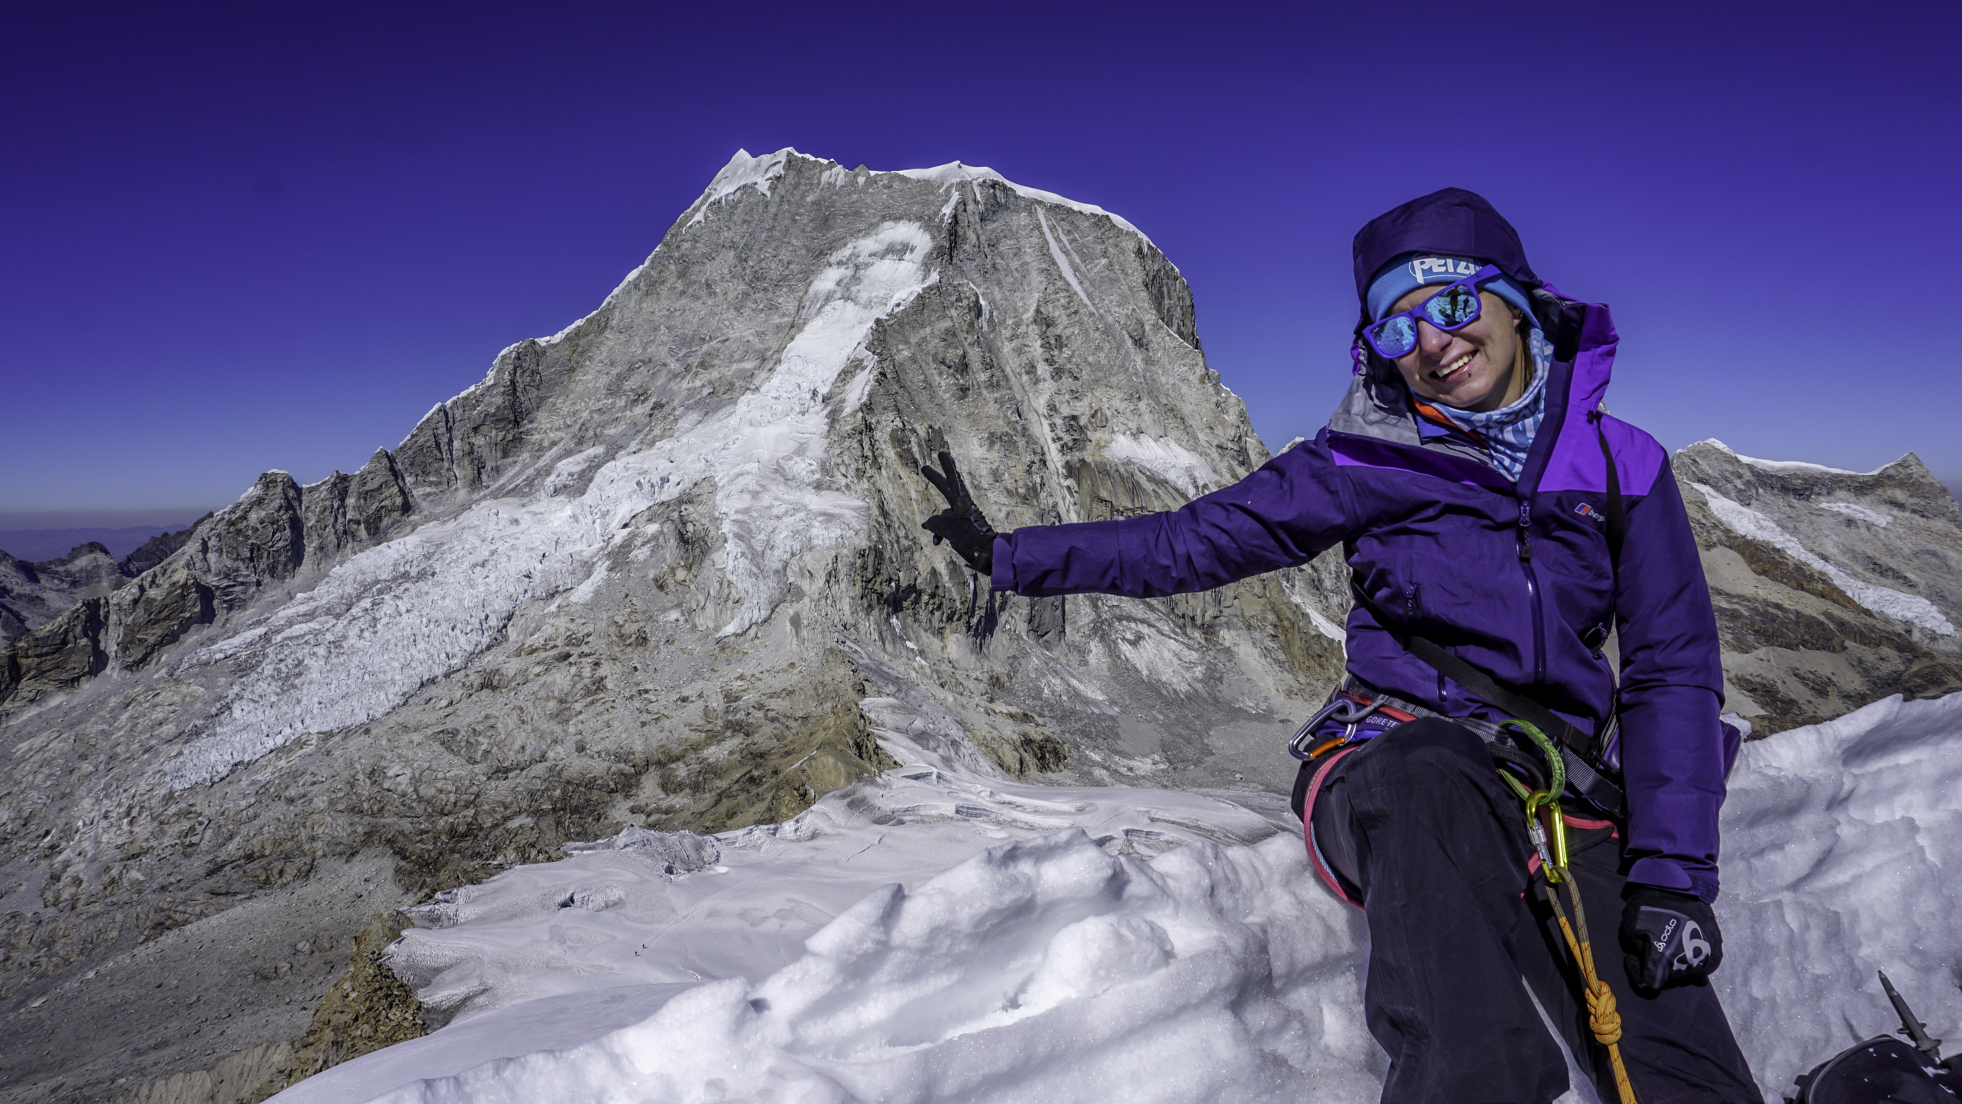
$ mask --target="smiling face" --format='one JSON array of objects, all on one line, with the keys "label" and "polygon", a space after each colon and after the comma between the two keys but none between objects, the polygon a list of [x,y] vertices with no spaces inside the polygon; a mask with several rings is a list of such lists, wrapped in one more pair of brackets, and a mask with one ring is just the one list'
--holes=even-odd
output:
[{"label": "smiling face", "polygon": [[[1518,331],[1520,312],[1491,291],[1481,290],[1480,317],[1457,331],[1445,332],[1419,317],[1417,348],[1394,363],[1416,396],[1460,409],[1483,412],[1497,409],[1519,399],[1530,381],[1523,367],[1523,347]],[[1392,305],[1388,314],[1410,310],[1440,290],[1436,284],[1415,288]]]}]

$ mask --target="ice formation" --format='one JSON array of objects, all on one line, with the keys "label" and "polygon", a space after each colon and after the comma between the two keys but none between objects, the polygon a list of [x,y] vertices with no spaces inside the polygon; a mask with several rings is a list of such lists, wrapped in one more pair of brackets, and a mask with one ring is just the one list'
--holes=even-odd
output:
[{"label": "ice formation", "polygon": [[1842,514],[1879,527],[1886,527],[1893,519],[1889,516],[1873,509],[1849,502],[1824,502],[1817,504],[1818,508]]},{"label": "ice formation", "polygon": [[1190,495],[1195,497],[1222,484],[1220,476],[1206,459],[1168,438],[1154,438],[1128,434],[1118,434],[1101,447],[1103,456],[1137,465]]},{"label": "ice formation", "polygon": [[746,187],[753,187],[766,197],[770,194],[772,182],[783,173],[787,158],[797,152],[787,147],[772,154],[756,157],[741,148],[712,180],[697,203],[697,210],[686,225],[692,227],[704,221],[708,209]]},{"label": "ice formation", "polygon": [[[1180,1101],[1211,1100],[1349,1102],[1375,1096],[1383,1058],[1360,1021],[1360,917],[1317,888],[1292,831],[1241,843],[1274,830],[1244,809],[1188,792],[1023,787],[978,775],[930,749],[952,738],[917,710],[891,700],[867,702],[883,742],[906,764],[783,825],[719,836],[720,867],[678,874],[629,850],[589,850],[557,863],[518,868],[445,902],[439,927],[408,933],[395,956],[426,998],[475,1011],[431,1036],[366,1056],[286,1090],[282,1104],[466,1101]],[[1935,701],[1884,700],[1843,718],[1746,745],[1725,808],[1725,966],[1715,980],[1769,1100],[1814,1061],[1893,1024],[1873,970],[1887,968],[1937,1035],[1962,1024],[1962,996],[1952,983],[1962,930],[1951,871],[1962,855],[1962,694]]]},{"label": "ice formation", "polygon": [[1860,605],[1889,617],[1921,626],[1942,635],[1955,635],[1955,628],[1933,603],[1924,598],[1863,581],[1810,551],[1775,522],[1763,514],[1726,497],[1707,484],[1692,482],[1692,486],[1702,494],[1719,520],[1742,535],[1770,544],[1823,573],[1837,586]]},{"label": "ice formation", "polygon": [[165,766],[168,783],[177,789],[208,782],[309,732],[328,732],[385,714],[428,680],[455,669],[495,639],[520,602],[576,588],[605,568],[600,556],[618,542],[636,539],[625,523],[649,506],[673,499],[707,478],[715,479],[717,516],[727,544],[724,565],[742,603],[723,633],[736,633],[768,617],[785,593],[784,568],[794,556],[864,528],[866,503],[826,485],[820,471],[829,426],[823,400],[840,372],[856,360],[873,322],[898,310],[938,277],[924,266],[932,238],[916,223],[896,221],[837,251],[805,292],[798,331],[762,385],[693,428],[599,467],[581,495],[569,492],[599,456],[595,449],[560,461],[541,489],[529,498],[484,500],[454,519],[435,522],[348,559],[309,591],[266,616],[261,624],[189,655],[179,670],[235,659],[257,664],[233,685],[212,726]]}]

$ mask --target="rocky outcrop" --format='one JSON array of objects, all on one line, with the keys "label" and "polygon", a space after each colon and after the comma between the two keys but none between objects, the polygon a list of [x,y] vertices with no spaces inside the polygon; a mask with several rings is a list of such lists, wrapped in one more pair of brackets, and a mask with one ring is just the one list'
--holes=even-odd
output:
[{"label": "rocky outcrop", "polygon": [[119,565],[123,575],[129,578],[135,578],[163,562],[187,543],[198,525],[209,519],[214,515],[208,514],[183,530],[153,537],[126,556]]},{"label": "rocky outcrop", "polygon": [[[872,173],[786,152],[734,161],[598,310],[559,335],[505,349],[483,382],[431,411],[397,447],[306,488],[275,472],[41,651],[0,712],[0,1054],[42,1054],[32,1025],[157,1015],[157,1009],[101,1003],[74,980],[138,946],[190,955],[180,936],[279,896],[312,894],[345,855],[387,853],[400,893],[419,897],[629,826],[710,830],[778,820],[888,765],[861,704],[901,697],[941,716],[959,760],[1000,777],[1278,791],[1292,778],[1280,741],[1340,672],[1341,571],[1320,563],[1199,596],[1142,601],[993,597],[917,527],[940,503],[918,468],[941,447],[955,451],[997,525],[1100,518],[1165,508],[1236,478],[1268,455],[1200,352],[1190,292],[1168,259],[1121,219],[957,165],[915,173]],[[0,1100],[82,1096],[116,1068],[113,1055],[66,1067],[39,1059],[0,1072]],[[143,1080],[212,1068],[226,1054],[299,1041],[300,1030],[269,1015],[260,1038],[228,1028],[226,1052],[166,1045],[141,1057]],[[294,909],[266,911],[267,939],[298,940]]]},{"label": "rocky outcrop", "polygon": [[[122,671],[138,667],[193,628],[249,606],[267,584],[291,578],[302,560],[305,548],[299,489],[285,472],[268,472],[234,505],[213,515],[182,536],[175,551],[130,582],[111,561],[109,569],[118,584],[108,598],[91,598],[57,619],[17,640],[8,653],[0,653],[0,706],[30,704],[52,693],[68,690],[113,667]],[[5,672],[11,666],[15,674],[10,686]],[[99,549],[98,559],[107,561],[107,549]]]},{"label": "rocky outcrop", "polygon": [[105,546],[91,541],[76,547],[64,557],[29,563],[0,552],[0,650],[60,617],[82,601],[108,596],[128,580]]},{"label": "rocky outcrop", "polygon": [[382,540],[395,532],[414,509],[412,499],[392,453],[379,448],[354,476],[336,471],[324,481],[302,488],[304,540],[309,565],[330,568],[348,553]]},{"label": "rocky outcrop", "polygon": [[1739,456],[1713,440],[1690,446],[1673,458],[1716,607],[1724,654],[1729,706],[1752,720],[1758,736],[1834,717],[1893,693],[1932,698],[1962,687],[1962,508],[1912,453],[1875,472],[1859,474],[1802,463],[1765,461]]}]

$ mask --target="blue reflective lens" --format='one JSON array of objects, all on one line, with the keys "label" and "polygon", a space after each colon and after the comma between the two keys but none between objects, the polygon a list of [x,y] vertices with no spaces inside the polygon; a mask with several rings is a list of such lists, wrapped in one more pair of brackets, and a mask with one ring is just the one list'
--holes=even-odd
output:
[{"label": "blue reflective lens", "polygon": [[1417,346],[1417,332],[1415,322],[1407,315],[1396,315],[1374,326],[1367,332],[1371,342],[1378,354],[1390,359],[1396,359],[1406,355]]},{"label": "blue reflective lens", "polygon": [[1474,321],[1480,313],[1480,296],[1474,289],[1461,285],[1455,285],[1427,300],[1422,306],[1425,316],[1441,329],[1454,330]]}]

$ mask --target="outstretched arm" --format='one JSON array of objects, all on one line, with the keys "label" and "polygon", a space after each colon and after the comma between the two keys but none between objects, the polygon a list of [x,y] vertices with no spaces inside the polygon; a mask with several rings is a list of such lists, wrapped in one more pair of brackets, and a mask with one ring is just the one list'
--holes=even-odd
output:
[{"label": "outstretched arm", "polygon": [[1235,484],[1173,510],[1122,520],[1021,528],[995,538],[991,581],[995,588],[1035,596],[1090,592],[1149,597],[1205,590],[1260,573],[1303,563],[1345,538],[1351,526],[1332,459],[1320,438],[1293,447]]}]

